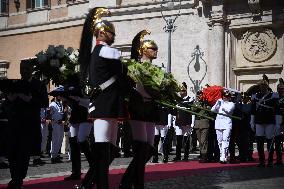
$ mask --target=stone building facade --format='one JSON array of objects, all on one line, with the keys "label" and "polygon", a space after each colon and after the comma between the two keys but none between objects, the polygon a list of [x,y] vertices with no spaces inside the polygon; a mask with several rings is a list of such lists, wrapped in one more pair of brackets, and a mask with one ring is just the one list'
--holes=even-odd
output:
[{"label": "stone building facade", "polygon": [[269,78],[272,89],[275,90],[278,78],[284,75],[283,67],[284,59],[284,0],[180,0],[174,0],[174,6],[166,6],[165,0],[17,0],[13,1],[1,0],[0,25],[0,71],[9,78],[19,78],[19,64],[22,59],[33,57],[38,52],[47,48],[49,44],[69,46],[79,48],[80,37],[85,15],[90,7],[99,6],[109,7],[113,15],[105,19],[112,21],[116,28],[116,41],[114,45],[122,51],[124,56],[128,56],[132,39],[141,29],[147,29],[152,32],[147,38],[155,40],[159,47],[159,53],[155,63],[160,66],[168,64],[169,33],[165,32],[164,28],[171,17],[174,21],[175,31],[171,33],[171,71],[180,82],[184,81],[190,86],[188,91],[193,92],[205,84],[214,85],[219,85],[244,91],[257,82],[265,72]]}]

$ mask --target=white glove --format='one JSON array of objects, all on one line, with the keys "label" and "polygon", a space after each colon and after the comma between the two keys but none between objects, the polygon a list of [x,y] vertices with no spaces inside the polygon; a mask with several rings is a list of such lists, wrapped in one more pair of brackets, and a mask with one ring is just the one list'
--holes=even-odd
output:
[{"label": "white glove", "polygon": [[255,131],[255,116],[253,115],[251,115],[250,124],[252,131],[256,132]]},{"label": "white glove", "polygon": [[195,128],[193,127],[195,126],[193,122],[191,125],[191,128]]}]

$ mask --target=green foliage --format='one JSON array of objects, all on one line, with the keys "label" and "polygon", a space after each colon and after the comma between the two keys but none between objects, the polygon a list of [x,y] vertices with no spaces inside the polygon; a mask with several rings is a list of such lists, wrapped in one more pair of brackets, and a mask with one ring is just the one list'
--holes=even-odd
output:
[{"label": "green foliage", "polygon": [[175,79],[172,74],[168,73],[167,73],[157,66],[147,62],[140,63],[132,59],[123,59],[122,61],[128,68],[128,76],[132,79],[137,83],[141,83],[149,95],[155,100],[157,100],[170,103],[172,104],[176,104],[176,101],[180,99],[179,95],[178,97],[178,92],[180,91],[180,87],[178,83]]}]

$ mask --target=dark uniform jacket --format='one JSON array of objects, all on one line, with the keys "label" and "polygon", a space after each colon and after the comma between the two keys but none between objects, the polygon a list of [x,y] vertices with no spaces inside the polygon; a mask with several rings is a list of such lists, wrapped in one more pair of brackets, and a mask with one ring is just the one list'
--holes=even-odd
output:
[{"label": "dark uniform jacket", "polygon": [[263,95],[262,95],[259,93],[252,97],[252,110],[251,114],[255,116],[255,123],[258,124],[275,124],[275,120],[276,110],[278,99],[278,95],[272,92],[267,93],[269,94]]},{"label": "dark uniform jacket", "polygon": [[[175,125],[180,126],[184,126],[191,125],[192,121],[192,115],[189,113],[181,110],[177,110],[176,114],[176,118]],[[191,97],[187,96],[186,96],[181,103],[178,104],[179,107],[190,108],[189,104],[190,106],[193,102],[193,99]]]},{"label": "dark uniform jacket", "polygon": [[10,150],[16,150],[19,146],[19,144],[24,146],[30,155],[40,155],[41,145],[41,129],[40,125],[41,121],[40,114],[40,108],[48,106],[48,96],[46,87],[43,83],[33,78],[30,82],[26,81],[20,82],[19,87],[23,87],[23,93],[30,94],[32,95],[32,99],[28,102],[26,102],[19,98],[12,102],[8,101],[7,102],[6,110],[8,118],[9,130],[8,130]]},{"label": "dark uniform jacket", "polygon": [[[94,110],[90,112],[90,118],[125,118],[124,94],[125,92],[123,86],[122,86],[124,82],[124,78],[126,78],[127,71],[119,59],[120,58],[112,57],[112,52],[118,51],[117,50],[107,46],[101,45],[96,45],[92,53],[91,57],[89,75],[89,79],[92,87],[97,87],[107,81],[112,77],[115,76],[117,77],[116,81],[106,88],[101,93],[97,95],[95,99],[91,99],[91,104],[90,108],[94,107]],[[108,52],[109,56],[104,56],[105,53],[100,55],[102,48],[104,52]]]}]

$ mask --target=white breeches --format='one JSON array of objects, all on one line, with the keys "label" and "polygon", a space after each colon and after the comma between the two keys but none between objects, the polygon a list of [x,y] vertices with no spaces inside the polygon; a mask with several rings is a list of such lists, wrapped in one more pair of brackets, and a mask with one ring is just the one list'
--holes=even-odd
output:
[{"label": "white breeches", "polygon": [[47,142],[48,130],[48,125],[45,123],[41,123],[41,132],[42,136],[41,147],[41,152],[44,152],[46,149]]},{"label": "white breeches", "polygon": [[229,129],[216,129],[216,132],[218,144],[220,152],[220,161],[227,161],[228,153],[229,144],[231,132],[231,128],[227,128]]},{"label": "white breeches", "polygon": [[62,144],[64,136],[64,128],[62,124],[52,123],[52,133],[51,150],[51,158],[53,158],[57,157],[57,156]]},{"label": "white breeches", "polygon": [[181,136],[179,135],[184,135],[187,136],[191,134],[189,133],[191,128],[191,126],[187,125],[189,126],[175,126],[175,129],[176,135]]},{"label": "white breeches", "polygon": [[274,124],[256,124],[256,136],[264,136],[268,139],[272,139],[275,134],[276,134],[275,132],[275,128]]},{"label": "white breeches", "polygon": [[117,136],[118,126],[117,119],[96,119],[94,122],[94,132],[95,142],[107,142],[111,143],[115,146],[116,146],[116,142]]},{"label": "white breeches", "polygon": [[168,126],[166,125],[155,125],[155,135],[160,135],[161,137],[165,137],[168,129]]},{"label": "white breeches", "polygon": [[142,142],[146,142],[153,146],[154,143],[155,127],[154,123],[150,122],[139,121],[135,120],[130,120],[129,122],[131,126],[132,130],[132,132],[133,140],[142,141]]},{"label": "white breeches", "polygon": [[89,122],[81,122],[83,123],[75,124],[70,124],[70,133],[71,137],[75,137],[77,136],[78,143],[79,142],[84,142],[86,140],[89,135],[92,128],[93,124]]}]

